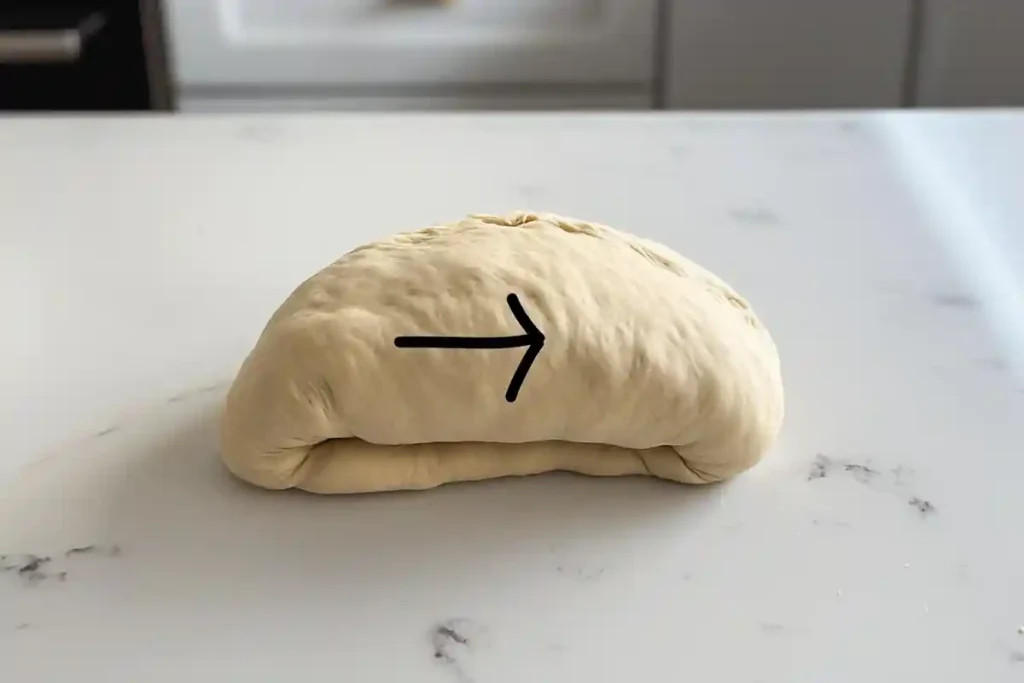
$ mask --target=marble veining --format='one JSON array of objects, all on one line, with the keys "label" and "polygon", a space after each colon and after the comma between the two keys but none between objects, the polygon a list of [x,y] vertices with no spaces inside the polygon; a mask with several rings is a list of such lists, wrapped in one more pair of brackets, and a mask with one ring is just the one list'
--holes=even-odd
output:
[{"label": "marble veining", "polygon": [[[1024,518],[1019,423],[1024,407],[1019,338],[1021,253],[1013,231],[1024,208],[1008,179],[1024,172],[1024,155],[1003,153],[1024,137],[1024,115],[839,113],[835,114],[493,115],[220,117],[4,119],[0,128],[0,302],[10,323],[0,337],[0,554],[0,654],[5,676],[23,683],[99,675],[105,682],[274,681],[295,677],[476,683],[672,680],[781,683],[875,680],[881,669],[900,680],[1012,682],[1024,672],[1024,555],[1013,520]],[[228,383],[278,303],[308,275],[359,243],[475,211],[549,210],[607,223],[662,242],[718,272],[744,294],[769,326],[783,356],[788,419],[777,445],[755,469],[723,485],[694,488],[641,479],[599,480],[560,475],[452,486],[426,492],[330,498],[255,490],[226,474],[217,457],[217,422]]]}]

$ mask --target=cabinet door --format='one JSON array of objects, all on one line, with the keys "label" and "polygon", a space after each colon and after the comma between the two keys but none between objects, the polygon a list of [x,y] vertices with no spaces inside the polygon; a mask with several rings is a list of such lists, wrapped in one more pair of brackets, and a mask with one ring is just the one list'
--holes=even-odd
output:
[{"label": "cabinet door", "polygon": [[917,104],[921,106],[1024,106],[1024,0],[925,0],[918,71]]},{"label": "cabinet door", "polygon": [[671,108],[895,107],[903,103],[908,41],[910,35],[913,0],[667,0],[670,20],[666,100]]},{"label": "cabinet door", "polygon": [[380,86],[513,83],[645,83],[653,78],[655,25],[657,0],[166,0],[178,79],[184,85],[314,86],[349,85]]}]

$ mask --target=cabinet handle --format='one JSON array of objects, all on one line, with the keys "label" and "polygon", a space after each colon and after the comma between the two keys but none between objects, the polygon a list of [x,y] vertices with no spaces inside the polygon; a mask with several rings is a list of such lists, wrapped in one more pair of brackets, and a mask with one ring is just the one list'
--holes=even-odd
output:
[{"label": "cabinet handle", "polygon": [[85,43],[104,26],[105,20],[102,14],[95,13],[89,16],[76,27],[67,29],[47,30],[18,30],[0,31],[0,64],[74,63],[80,59]]}]

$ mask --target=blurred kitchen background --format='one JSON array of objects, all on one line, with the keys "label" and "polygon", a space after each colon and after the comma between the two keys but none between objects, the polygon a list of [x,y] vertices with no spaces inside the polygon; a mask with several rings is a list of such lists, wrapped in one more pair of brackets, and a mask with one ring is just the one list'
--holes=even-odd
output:
[{"label": "blurred kitchen background", "polygon": [[215,111],[402,110],[567,110],[866,108],[1024,105],[1024,0],[73,0],[0,0],[0,110],[150,110]]}]

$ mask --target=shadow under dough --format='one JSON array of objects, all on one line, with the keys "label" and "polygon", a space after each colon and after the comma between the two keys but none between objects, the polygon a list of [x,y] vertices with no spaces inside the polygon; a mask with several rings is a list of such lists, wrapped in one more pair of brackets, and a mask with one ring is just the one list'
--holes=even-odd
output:
[{"label": "shadow under dough", "polygon": [[[622,552],[628,554],[637,530],[667,520],[685,520],[687,509],[712,492],[641,477],[602,479],[561,473],[445,486],[427,491],[335,496],[318,496],[297,491],[261,491],[232,477],[220,463],[217,450],[217,417],[222,396],[220,392],[191,401],[165,405],[157,417],[142,417],[95,444],[94,453],[78,453],[74,459],[95,458],[91,476],[61,476],[53,479],[65,501],[87,500],[95,517],[95,537],[117,543],[124,551],[124,573],[118,580],[134,585],[134,600],[181,608],[190,603],[205,610],[236,609],[252,602],[308,600],[311,594],[331,595],[333,600],[388,600],[398,586],[412,594],[454,584],[470,590],[522,579],[522,568],[553,547],[578,542],[623,544]],[[62,515],[75,514],[72,502]],[[60,457],[47,467],[62,467]]]}]

